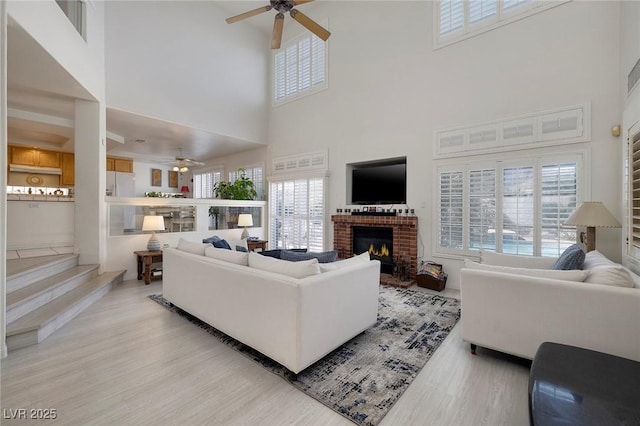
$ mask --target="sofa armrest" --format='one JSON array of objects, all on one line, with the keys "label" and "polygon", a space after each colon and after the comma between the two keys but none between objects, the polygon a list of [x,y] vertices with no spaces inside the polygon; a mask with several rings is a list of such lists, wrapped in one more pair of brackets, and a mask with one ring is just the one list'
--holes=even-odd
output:
[{"label": "sofa armrest", "polygon": [[548,341],[577,346],[640,361],[640,290],[633,288],[624,288],[595,284],[531,277],[526,277],[510,274],[464,268],[460,272],[461,278],[462,336],[465,341],[522,357],[532,359],[541,343]]}]

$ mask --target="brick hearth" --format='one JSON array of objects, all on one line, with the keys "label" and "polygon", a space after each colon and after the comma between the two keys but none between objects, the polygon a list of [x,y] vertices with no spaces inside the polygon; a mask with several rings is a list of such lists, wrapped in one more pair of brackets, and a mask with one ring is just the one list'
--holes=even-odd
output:
[{"label": "brick hearth", "polygon": [[331,217],[334,228],[334,249],[338,251],[339,258],[347,258],[353,256],[352,238],[352,226],[388,227],[393,229],[393,251],[394,257],[403,258],[408,258],[410,263],[410,281],[403,282],[383,273],[381,277],[381,283],[401,287],[408,287],[414,284],[417,268],[417,250],[418,218],[415,216],[383,216],[349,215],[334,215]]}]

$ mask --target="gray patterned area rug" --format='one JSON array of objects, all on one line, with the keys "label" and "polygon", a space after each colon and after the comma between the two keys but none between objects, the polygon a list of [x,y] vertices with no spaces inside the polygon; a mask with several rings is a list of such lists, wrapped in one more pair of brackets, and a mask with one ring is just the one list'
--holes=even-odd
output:
[{"label": "gray patterned area rug", "polygon": [[377,425],[399,398],[449,333],[460,318],[460,301],[455,299],[408,289],[380,286],[379,311],[376,324],[296,375],[274,361],[167,302],[161,295],[148,296],[168,309],[179,314],[244,355],[257,362],[273,373],[278,375],[295,387],[347,418],[360,425]]}]

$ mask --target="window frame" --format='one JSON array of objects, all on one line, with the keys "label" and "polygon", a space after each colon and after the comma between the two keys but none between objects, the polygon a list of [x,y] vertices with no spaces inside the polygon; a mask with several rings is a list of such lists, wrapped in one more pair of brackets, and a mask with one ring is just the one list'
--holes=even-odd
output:
[{"label": "window frame", "polygon": [[[478,258],[480,249],[470,249],[470,208],[469,171],[475,170],[496,168],[496,211],[503,212],[502,200],[503,196],[503,173],[505,168],[534,166],[534,205],[535,210],[533,222],[533,255],[541,255],[542,213],[542,195],[541,191],[542,177],[542,169],[544,165],[558,164],[576,161],[576,200],[577,206],[583,200],[588,200],[591,192],[590,181],[583,178],[590,175],[590,148],[585,146],[571,150],[561,149],[550,149],[532,150],[523,157],[522,152],[496,153],[478,158],[480,156],[441,160],[437,160],[434,169],[433,185],[432,234],[432,251],[435,256],[455,259]],[[452,172],[461,170],[463,174],[462,215],[462,249],[440,247],[440,176],[442,172]],[[502,214],[498,214],[496,220],[496,229],[500,228],[500,236],[503,229]],[[502,252],[502,238],[496,238],[496,252]]]},{"label": "window frame", "polygon": [[[324,90],[328,88],[329,77],[328,73],[329,41],[323,41],[312,33],[308,31],[302,32],[282,43],[281,48],[272,52],[271,59],[271,100],[272,108],[289,103]],[[324,67],[324,78],[323,82],[314,86],[312,82],[309,88],[301,91],[297,90],[295,94],[287,95],[280,99],[276,98],[277,89],[276,60],[277,55],[281,53],[285,53],[288,48],[295,44],[299,47],[300,42],[308,38],[313,45],[314,38],[320,41],[323,45],[324,59],[323,57]],[[324,27],[328,29],[328,24],[326,20],[320,24]],[[309,53],[313,58],[313,50]],[[298,54],[297,65],[300,61]],[[299,78],[296,78],[296,79],[299,84]],[[311,75],[310,80],[314,79]]]}]

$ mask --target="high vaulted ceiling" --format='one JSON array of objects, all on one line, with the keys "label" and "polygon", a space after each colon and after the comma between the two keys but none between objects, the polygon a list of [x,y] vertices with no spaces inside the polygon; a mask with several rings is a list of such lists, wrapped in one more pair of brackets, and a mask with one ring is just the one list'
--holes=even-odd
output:
[{"label": "high vaulted ceiling", "polygon": [[[74,148],[73,131],[74,99],[92,99],[91,95],[87,92],[27,33],[17,24],[10,19],[7,32],[8,48],[8,83],[7,88],[8,100],[8,135],[10,144],[25,145],[72,152]],[[201,161],[258,148],[263,145],[211,132],[107,107],[107,151],[109,155],[130,157],[144,161],[163,161],[172,159],[179,155]],[[266,2],[238,1],[234,2],[220,2],[220,6],[231,16],[260,6]],[[247,24],[257,27],[269,38],[273,16],[258,17]],[[228,25],[223,21],[218,25]]]}]

